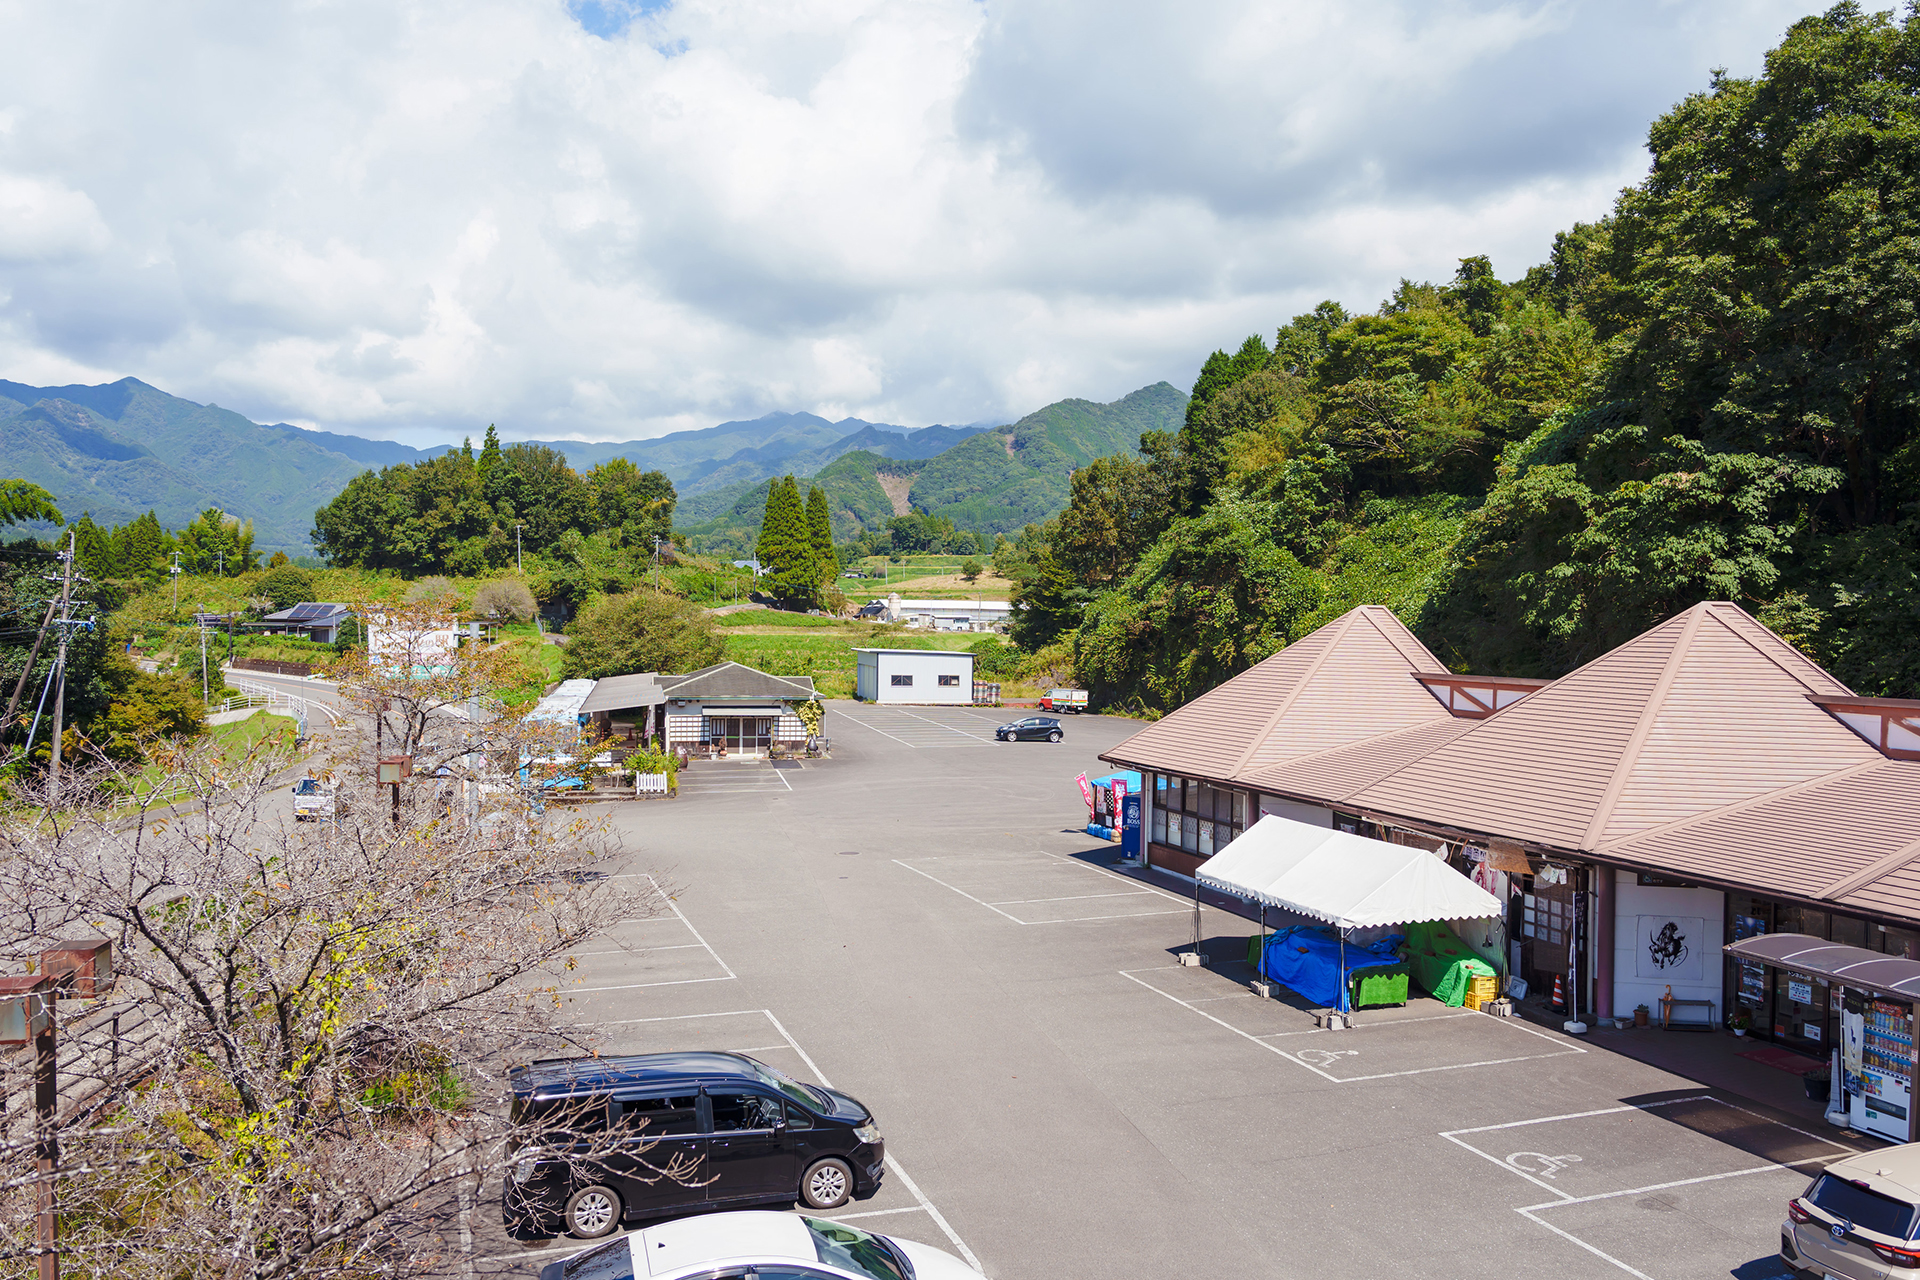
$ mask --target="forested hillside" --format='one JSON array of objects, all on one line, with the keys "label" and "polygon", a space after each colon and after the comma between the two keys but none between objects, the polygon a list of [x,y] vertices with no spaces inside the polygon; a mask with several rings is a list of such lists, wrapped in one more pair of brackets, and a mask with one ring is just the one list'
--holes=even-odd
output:
[{"label": "forested hillside", "polygon": [[1165,709],[1206,690],[1357,602],[1389,603],[1454,669],[1522,676],[1557,676],[1701,598],[1733,599],[1867,694],[1920,695],[1920,434],[1920,19],[1869,16],[1846,4],[1794,26],[1755,81],[1721,76],[1651,126],[1652,171],[1601,219],[1559,234],[1548,261],[1505,283],[1484,257],[1465,257],[1449,282],[1402,285],[1374,311],[1355,316],[1333,301],[1205,362],[1179,430],[1143,437],[1140,459],[1112,456],[1076,473],[1067,511],[1027,530],[999,559],[1021,582],[1023,644],[1054,647],[1105,700]]},{"label": "forested hillside", "polygon": [[[842,542],[914,511],[949,521],[955,527],[979,534],[989,546],[994,537],[1057,514],[1070,500],[1072,471],[1103,455],[1132,451],[1144,432],[1169,429],[1179,423],[1188,398],[1164,381],[1105,405],[1078,399],[1056,402],[1012,424],[986,431],[932,426],[896,442],[859,436],[840,443],[862,445],[812,473],[812,482],[825,490],[831,504],[834,538]],[[681,503],[678,529],[699,548],[743,552],[757,540],[771,480],[690,497]],[[803,477],[810,473],[797,465],[790,472]]]}]

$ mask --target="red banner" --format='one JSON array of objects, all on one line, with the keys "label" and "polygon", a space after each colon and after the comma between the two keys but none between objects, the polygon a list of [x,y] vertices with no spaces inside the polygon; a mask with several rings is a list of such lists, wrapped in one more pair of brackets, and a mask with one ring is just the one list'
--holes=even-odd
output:
[{"label": "red banner", "polygon": [[1077,776],[1075,780],[1078,784],[1083,794],[1084,799],[1089,808],[1091,815],[1095,810],[1095,802],[1092,790],[1086,774],[1084,772]]}]

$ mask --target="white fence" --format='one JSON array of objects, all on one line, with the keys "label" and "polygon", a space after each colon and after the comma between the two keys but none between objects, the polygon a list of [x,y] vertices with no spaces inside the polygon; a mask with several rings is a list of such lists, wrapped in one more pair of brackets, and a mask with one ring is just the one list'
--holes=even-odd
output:
[{"label": "white fence", "polygon": [[669,790],[669,775],[665,773],[634,775],[636,796],[650,794],[667,795]]}]

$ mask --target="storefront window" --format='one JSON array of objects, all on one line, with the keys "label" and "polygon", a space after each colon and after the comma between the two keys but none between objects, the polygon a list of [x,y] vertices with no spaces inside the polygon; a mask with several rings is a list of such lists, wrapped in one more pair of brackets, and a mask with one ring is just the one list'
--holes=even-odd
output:
[{"label": "storefront window", "polygon": [[1870,946],[1874,949],[1888,954],[1903,956],[1910,959],[1920,959],[1920,933],[1894,926],[1875,926],[1871,934]]},{"label": "storefront window", "polygon": [[1830,940],[1845,945],[1864,948],[1868,946],[1866,921],[1857,918],[1839,915],[1833,915],[1831,922]]},{"label": "storefront window", "polygon": [[1247,808],[1246,794],[1179,777],[1155,774],[1154,779],[1154,810],[1151,826],[1151,840],[1207,857],[1225,847],[1244,830]]}]

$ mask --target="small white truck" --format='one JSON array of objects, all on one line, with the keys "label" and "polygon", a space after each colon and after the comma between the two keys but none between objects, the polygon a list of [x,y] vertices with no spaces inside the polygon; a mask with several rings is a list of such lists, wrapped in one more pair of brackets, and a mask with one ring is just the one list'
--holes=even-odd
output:
[{"label": "small white truck", "polygon": [[1048,691],[1040,702],[1040,708],[1054,712],[1070,712],[1077,715],[1088,710],[1088,692],[1082,689],[1064,688],[1055,688]]},{"label": "small white truck", "polygon": [[337,816],[334,789],[329,783],[319,778],[305,777],[295,783],[291,790],[294,796],[294,814],[296,821],[312,820],[331,821]]}]

